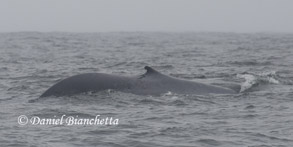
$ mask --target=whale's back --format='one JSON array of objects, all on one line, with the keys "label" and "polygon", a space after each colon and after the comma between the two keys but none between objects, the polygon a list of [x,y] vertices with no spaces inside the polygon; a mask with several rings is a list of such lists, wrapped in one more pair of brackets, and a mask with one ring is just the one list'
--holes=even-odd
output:
[{"label": "whale's back", "polygon": [[63,80],[57,83],[50,88],[41,95],[40,97],[54,96],[71,95],[90,91],[100,91],[110,89],[119,89],[119,88],[123,89],[129,87],[128,81],[129,83],[129,81],[128,77],[124,77],[106,74],[100,73],[85,73],[87,74],[82,74],[70,77]]}]

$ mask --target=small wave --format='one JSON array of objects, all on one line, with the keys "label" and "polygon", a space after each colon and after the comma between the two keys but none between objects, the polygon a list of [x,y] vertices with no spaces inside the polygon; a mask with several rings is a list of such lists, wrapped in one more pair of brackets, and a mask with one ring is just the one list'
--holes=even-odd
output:
[{"label": "small wave", "polygon": [[206,144],[214,146],[218,146],[222,145],[222,143],[216,140],[212,139],[201,139],[197,140],[197,142]]},{"label": "small wave", "polygon": [[257,85],[257,79],[254,75],[244,74],[238,74],[237,77],[240,78],[244,78],[245,80],[245,81],[241,86],[240,92],[242,92],[247,91],[247,90],[252,88],[253,86]]},{"label": "small wave", "polygon": [[272,62],[268,61],[260,61],[254,60],[250,60],[248,61],[232,61],[228,62],[228,64],[242,66],[259,66],[272,65]]},{"label": "small wave", "polygon": [[260,85],[269,84],[280,84],[283,82],[278,77],[278,73],[277,75],[276,71],[268,71],[270,72],[253,73],[247,73],[237,74],[237,78],[241,78],[245,79],[245,82],[241,84],[241,87],[240,92],[244,92],[250,90],[254,87],[256,87]]}]

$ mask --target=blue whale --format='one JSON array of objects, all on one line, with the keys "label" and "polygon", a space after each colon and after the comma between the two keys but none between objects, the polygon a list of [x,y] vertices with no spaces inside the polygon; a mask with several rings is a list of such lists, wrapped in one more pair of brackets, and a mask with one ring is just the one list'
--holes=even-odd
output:
[{"label": "blue whale", "polygon": [[145,66],[146,71],[143,75],[137,76],[131,76],[131,77],[115,75],[100,73],[89,73],[77,75],[67,78],[61,81],[54,85],[42,94],[40,97],[57,96],[68,96],[81,93],[90,92],[96,92],[110,89],[139,95],[143,95],[158,96],[162,94],[170,92],[180,94],[191,94],[206,95],[211,93],[216,94],[233,94],[238,93],[232,89],[211,85],[180,79],[163,74],[159,72],[148,66]]}]

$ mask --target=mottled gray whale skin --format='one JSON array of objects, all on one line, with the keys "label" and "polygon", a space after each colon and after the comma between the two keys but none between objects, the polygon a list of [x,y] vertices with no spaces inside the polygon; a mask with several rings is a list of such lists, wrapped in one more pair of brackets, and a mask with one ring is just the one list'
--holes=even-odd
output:
[{"label": "mottled gray whale skin", "polygon": [[216,94],[233,94],[237,93],[234,90],[217,86],[209,85],[201,83],[180,79],[165,75],[157,71],[150,67],[146,66],[145,68],[147,71],[144,75],[130,77],[124,76],[113,75],[101,73],[90,73],[82,74],[70,77],[63,80],[54,85],[42,94],[40,97],[57,96],[68,96],[81,93],[88,92],[96,92],[110,89],[140,95],[148,95],[157,96],[166,93],[170,92],[180,94],[191,94],[206,95],[211,93]]}]

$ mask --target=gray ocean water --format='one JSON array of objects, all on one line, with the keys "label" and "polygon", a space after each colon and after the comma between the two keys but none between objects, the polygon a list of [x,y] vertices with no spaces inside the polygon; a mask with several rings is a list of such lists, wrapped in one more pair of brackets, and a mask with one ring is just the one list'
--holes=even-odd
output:
[{"label": "gray ocean water", "polygon": [[[0,146],[20,147],[27,146],[39,147],[44,146],[65,146],[148,147],[289,147],[293,146],[293,81],[293,34],[269,33],[240,34],[234,33],[94,33],[54,33],[21,32],[17,33],[0,33]],[[67,77],[83,73],[96,72],[123,75],[139,75],[145,73],[144,66],[150,66],[165,74],[184,79],[219,85],[227,83],[237,84],[241,86],[241,93],[234,95],[181,95],[174,93],[163,94],[159,97],[143,96],[109,90],[96,93],[88,93],[67,97],[50,97],[34,102],[44,91],[57,82]],[[100,125],[32,124],[32,118],[48,119],[52,118],[59,119],[63,114],[65,118],[72,117],[77,119],[94,118],[98,115],[102,119],[107,117],[119,120],[117,125]],[[26,123],[26,118],[18,118],[22,115],[26,115],[28,123],[20,126],[19,122]]]}]

